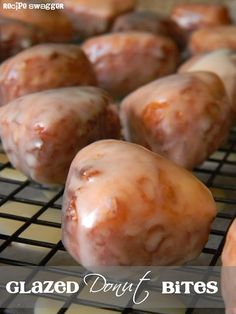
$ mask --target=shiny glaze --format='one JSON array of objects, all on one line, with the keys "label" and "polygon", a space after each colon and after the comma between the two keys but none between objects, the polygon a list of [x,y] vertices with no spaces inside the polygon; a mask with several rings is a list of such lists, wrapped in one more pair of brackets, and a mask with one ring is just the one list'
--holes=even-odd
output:
[{"label": "shiny glaze", "polygon": [[92,144],[80,151],[72,162],[67,180],[63,201],[62,230],[62,238],[67,251],[80,263],[87,268],[100,265],[178,265],[194,258],[200,253],[208,237],[209,227],[216,213],[215,205],[211,194],[207,188],[188,172],[159,155],[155,154],[141,146],[125,142],[112,140],[103,140]]},{"label": "shiny glaze", "polygon": [[185,63],[180,67],[179,72],[202,71],[208,71],[212,72],[216,74],[220,77],[224,84],[229,98],[231,102],[231,106],[236,118],[236,53],[229,50],[225,49],[223,50],[217,50],[207,54],[194,56]]},{"label": "shiny glaze", "polygon": [[69,86],[90,85],[96,85],[96,80],[94,72],[90,63],[81,49],[77,45],[59,44],[41,44],[25,50],[1,64],[0,69],[0,105],[3,105],[18,97],[28,94],[40,91],[56,88]]},{"label": "shiny glaze", "polygon": [[0,109],[0,134],[4,148],[11,162],[15,167],[34,180],[43,183],[64,183],[68,172],[71,161],[79,150],[90,143],[97,140],[107,138],[119,138],[120,132],[120,128],[118,115],[111,106],[112,101],[107,94],[98,88],[88,87],[71,87],[54,90],[50,90],[21,97]]},{"label": "shiny glaze", "polygon": [[99,86],[107,90],[112,94],[117,96],[124,95],[150,81],[173,72],[177,66],[178,60],[178,51],[173,41],[168,38],[160,36],[156,36],[150,33],[140,32],[121,32],[94,37],[86,41],[82,46],[82,48],[93,65],[98,79]]},{"label": "shiny glaze", "polygon": [[189,169],[203,162],[210,154],[214,152],[228,135],[231,121],[230,106],[222,81],[214,74],[209,72],[192,72],[169,76],[155,81],[139,89],[125,98],[121,105],[121,113],[125,138],[130,141],[140,144],[156,152],[163,154],[176,163]]}]

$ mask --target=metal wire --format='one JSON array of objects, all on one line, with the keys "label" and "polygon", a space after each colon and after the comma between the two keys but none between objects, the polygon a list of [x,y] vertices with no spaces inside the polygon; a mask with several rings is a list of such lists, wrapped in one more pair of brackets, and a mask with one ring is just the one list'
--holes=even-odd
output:
[{"label": "metal wire", "polygon": [[[36,266],[47,266],[57,264],[61,256],[69,262],[70,258],[66,252],[58,236],[61,225],[58,219],[61,206],[62,189],[50,189],[31,182],[14,170],[6,158],[0,146],[0,264],[4,265],[23,266],[29,267]],[[211,189],[220,211],[212,227],[210,238],[199,259],[202,265],[203,260],[205,266],[214,266],[218,264],[223,247],[227,231],[236,214],[236,130],[232,129],[229,140],[222,148],[211,156],[202,166],[195,169],[194,174],[198,177]],[[55,298],[60,302],[60,306],[55,313],[61,314],[65,313],[74,304],[79,304],[84,306],[100,308],[107,308],[107,304],[100,302],[93,302],[89,300],[78,298],[77,294],[68,297],[62,296]],[[131,313],[147,313],[146,311],[138,310],[132,308],[132,303],[128,301],[126,309],[111,306],[112,311],[124,314]],[[7,308],[17,295],[13,295],[4,300],[0,300],[0,313],[13,313]],[[33,247],[37,254],[24,254],[25,250],[30,250]],[[7,221],[10,226],[9,231],[6,227],[1,230],[1,220],[5,226]],[[44,230],[48,232],[52,232],[55,236],[51,237],[44,234]],[[185,311],[189,314],[193,312],[194,303],[193,306]],[[42,230],[36,233],[35,237],[32,230]],[[30,273],[31,277],[36,273]],[[0,293],[3,288],[0,285]],[[39,254],[37,249],[42,250]],[[21,250],[23,250],[23,254],[20,254]]]}]

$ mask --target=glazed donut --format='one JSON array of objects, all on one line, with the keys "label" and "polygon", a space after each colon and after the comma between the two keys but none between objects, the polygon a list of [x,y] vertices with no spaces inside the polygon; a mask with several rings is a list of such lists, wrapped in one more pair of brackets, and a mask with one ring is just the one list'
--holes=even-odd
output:
[{"label": "glazed donut", "polygon": [[155,79],[173,72],[178,64],[179,56],[178,50],[174,42],[168,38],[160,36],[156,36],[150,33],[140,32],[122,32],[98,36],[87,40],[82,46],[82,48],[93,65],[98,81],[99,86],[103,88],[115,96],[122,96]]},{"label": "glazed donut", "polygon": [[0,106],[6,104],[16,98],[28,94],[49,89],[69,86],[90,85],[96,85],[96,78],[92,66],[83,52],[78,46],[66,44],[41,44],[25,50],[2,63],[0,67]]},{"label": "glazed donut", "polygon": [[182,28],[189,32],[190,32],[199,28],[209,27],[216,26],[231,24],[231,20],[228,9],[225,5],[221,4],[202,4],[186,3],[184,4],[177,4],[174,8],[171,14],[171,18]]},{"label": "glazed donut", "polygon": [[159,155],[155,154],[141,146],[121,141],[109,140],[103,140],[92,144],[80,151],[72,162],[67,180],[63,201],[62,226],[62,239],[65,247],[75,260],[85,267],[90,268],[97,266],[131,266],[154,265],[158,266],[179,265],[193,259],[199,255],[208,238],[210,225],[216,214],[216,207],[210,191],[190,173]]},{"label": "glazed donut", "polygon": [[[33,10],[28,8],[29,9],[21,9],[17,10],[13,9],[4,9],[3,4],[7,2],[4,0],[0,0],[0,15],[11,18],[17,19],[30,24],[36,26],[44,31],[47,36],[48,41],[61,43],[68,42],[72,40],[74,36],[74,30],[72,24],[68,18],[63,14],[63,10],[49,10],[37,9]],[[52,0],[25,0],[24,2],[28,4],[29,3],[31,4],[35,2],[38,4],[43,4],[52,2]],[[16,0],[8,0],[7,3],[10,4],[15,4]]]},{"label": "glazed donut", "polygon": [[132,12],[123,14],[117,17],[114,22],[111,29],[114,32],[135,31],[141,31],[150,32],[157,35],[168,35],[168,33],[165,27],[162,23],[160,16],[154,12],[142,11],[134,11]]},{"label": "glazed donut", "polygon": [[135,4],[135,0],[104,0],[100,1],[94,0],[62,0],[59,2],[64,3],[65,7],[65,12],[68,16],[72,22],[77,32],[78,36],[84,38],[89,37],[100,34],[106,32],[109,28],[114,18],[120,14],[134,9]]},{"label": "glazed donut", "polygon": [[22,22],[14,19],[6,18],[0,16],[0,50],[1,48],[0,57],[0,62],[16,54],[21,51],[34,45],[40,43],[47,41],[46,35],[39,29],[27,23]]},{"label": "glazed donut", "polygon": [[168,18],[161,16],[154,12],[144,11],[133,11],[135,12],[126,13],[118,16],[115,20],[110,31],[114,32],[141,31],[153,33],[153,34],[167,36],[171,38],[175,41],[179,48],[183,48],[185,44],[185,37],[184,33],[178,25],[172,20]]},{"label": "glazed donut", "polygon": [[4,148],[13,166],[21,171],[30,178],[40,183],[59,184],[64,184],[72,160],[80,149],[96,140],[107,138],[120,138],[120,130],[119,117],[112,106],[113,100],[103,91],[94,87],[70,87],[46,91],[24,96],[15,100],[7,105],[0,108],[0,134]]},{"label": "glazed donut", "polygon": [[233,26],[225,26],[210,28],[200,29],[194,32],[193,33],[190,38],[189,43],[189,50],[191,54],[197,54],[209,52],[219,49],[227,48],[229,49],[236,50],[236,26],[232,25]]},{"label": "glazed donut", "polygon": [[164,155],[171,160],[187,169],[191,169],[205,161],[209,155],[213,153],[222,143],[228,136],[231,123],[230,105],[223,84],[216,74],[208,72],[188,72],[190,73],[175,74],[155,81],[142,87],[126,97],[121,104],[121,113],[125,136],[126,140],[145,146],[153,151]]}]

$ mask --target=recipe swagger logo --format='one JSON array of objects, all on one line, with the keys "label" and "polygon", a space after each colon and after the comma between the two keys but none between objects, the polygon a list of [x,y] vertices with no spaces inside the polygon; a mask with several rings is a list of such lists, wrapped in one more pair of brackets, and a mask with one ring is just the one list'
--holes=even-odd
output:
[{"label": "recipe swagger logo", "polygon": [[48,10],[46,11],[63,10],[64,8],[64,4],[62,3],[55,3],[57,2],[52,3],[48,2],[44,3],[30,2],[23,2],[18,1],[14,2],[3,2],[2,4],[2,8],[5,10],[16,10],[14,11],[21,10],[28,10],[26,9],[33,10]]}]

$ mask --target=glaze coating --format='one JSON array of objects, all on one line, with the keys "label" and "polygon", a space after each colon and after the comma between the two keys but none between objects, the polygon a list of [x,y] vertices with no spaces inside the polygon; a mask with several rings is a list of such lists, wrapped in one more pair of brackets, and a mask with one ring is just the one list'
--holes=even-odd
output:
[{"label": "glaze coating", "polygon": [[103,91],[94,87],[69,87],[59,89],[46,91],[24,96],[15,100],[6,106],[0,107],[0,134],[4,149],[13,165],[27,176],[40,183],[51,183],[60,184],[64,183],[72,160],[78,151],[85,146],[97,140],[107,138],[120,138],[120,126],[118,114],[113,107],[113,100]]},{"label": "glaze coating", "polygon": [[178,50],[174,42],[168,38],[160,36],[156,36],[150,33],[140,32],[122,32],[120,33],[114,33],[95,37],[87,40],[82,46],[82,48],[93,65],[98,81],[99,86],[110,92],[113,96],[122,96],[155,79],[173,72],[178,64],[179,56]]},{"label": "glaze coating", "polygon": [[134,92],[125,98],[121,105],[121,115],[124,128],[124,133],[126,140],[131,141],[144,146],[154,151],[164,155],[176,163],[186,168],[191,169],[204,161],[212,153],[217,149],[228,136],[231,123],[230,105],[222,82],[215,74],[208,72],[190,72],[188,73],[176,74],[152,82]]},{"label": "glaze coating", "polygon": [[68,251],[79,263],[88,268],[104,265],[110,266],[123,265],[135,266],[148,265],[177,265],[185,263],[199,255],[208,238],[210,225],[216,214],[215,204],[210,191],[190,173],[159,155],[155,154],[141,146],[121,141],[109,140],[103,140],[92,144],[80,151],[72,162],[67,180],[63,201],[62,228],[62,237],[64,245]]}]

